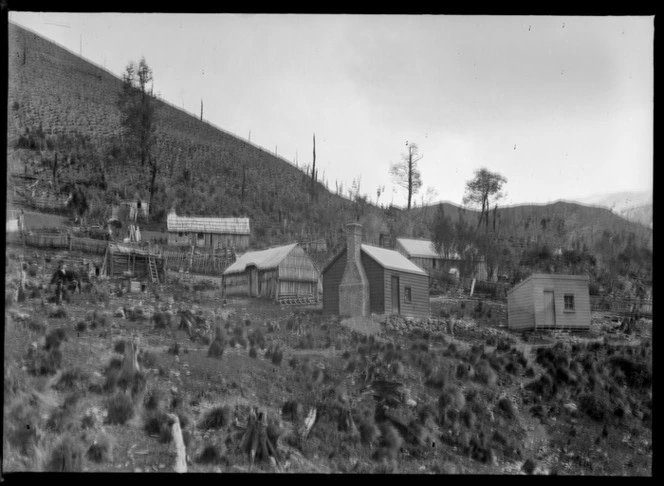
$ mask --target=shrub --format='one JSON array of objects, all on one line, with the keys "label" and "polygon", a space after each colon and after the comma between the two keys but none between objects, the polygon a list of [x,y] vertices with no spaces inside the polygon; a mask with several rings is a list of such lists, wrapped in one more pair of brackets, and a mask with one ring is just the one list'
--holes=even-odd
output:
[{"label": "shrub", "polygon": [[499,400],[498,404],[498,408],[503,414],[507,418],[511,420],[516,417],[516,411],[513,404],[509,399],[505,397]]},{"label": "shrub", "polygon": [[54,472],[80,472],[82,469],[84,450],[82,444],[75,438],[68,434],[56,444],[52,450],[46,467],[47,471]]},{"label": "shrub", "polygon": [[598,422],[603,422],[606,415],[608,415],[607,405],[594,395],[588,394],[584,394],[579,397],[579,408],[587,414],[592,419]]},{"label": "shrub", "polygon": [[390,368],[393,374],[398,377],[404,377],[405,375],[405,367],[402,362],[398,361],[394,361],[391,365]]},{"label": "shrub", "polygon": [[210,345],[211,341],[210,337],[207,335],[202,335],[200,339],[201,339],[201,343],[206,346]]},{"label": "shrub", "polygon": [[134,416],[134,407],[132,401],[128,395],[119,391],[112,397],[107,400],[107,405],[108,413],[106,421],[110,424],[117,424],[122,425]]},{"label": "shrub", "polygon": [[486,360],[480,360],[475,367],[474,379],[479,382],[486,385],[495,385],[497,379],[497,375]]},{"label": "shrub", "polygon": [[533,474],[537,466],[537,465],[536,461],[531,458],[528,458],[524,463],[522,467],[522,469],[526,474],[531,475]]},{"label": "shrub", "polygon": [[474,413],[470,409],[466,408],[463,408],[465,409],[461,411],[460,416],[461,420],[466,427],[470,429],[472,429],[475,425],[476,421],[476,417]]},{"label": "shrub", "polygon": [[159,436],[159,441],[163,443],[168,443],[172,440],[171,421],[165,412],[158,410],[148,411],[144,419],[144,425],[143,427],[146,433]]},{"label": "shrub", "polygon": [[45,332],[47,327],[46,322],[42,319],[37,317],[31,316],[27,323],[27,327],[32,331],[41,334]]},{"label": "shrub", "polygon": [[89,447],[86,455],[88,459],[96,463],[109,462],[113,460],[113,442],[110,436],[104,433],[94,441]]},{"label": "shrub", "polygon": [[360,421],[358,425],[358,429],[360,433],[360,438],[362,443],[366,445],[370,445],[374,443],[378,438],[380,434],[379,430],[375,423],[371,419],[367,418]]},{"label": "shrub", "polygon": [[435,388],[441,389],[444,388],[447,383],[447,370],[440,368],[436,368],[430,373],[426,381],[426,384]]},{"label": "shrub", "polygon": [[216,464],[220,463],[223,455],[222,446],[213,444],[207,444],[203,449],[200,454],[196,458],[196,462],[199,464]]},{"label": "shrub", "polygon": [[125,340],[118,340],[120,341],[116,341],[113,348],[116,353],[122,354],[124,353],[125,345]]},{"label": "shrub", "polygon": [[76,325],[76,331],[79,332],[85,332],[87,328],[87,324],[83,321],[79,321]]},{"label": "shrub", "polygon": [[252,345],[249,351],[249,356],[252,358],[256,359],[257,357],[257,351],[255,347],[253,346]]},{"label": "shrub", "polygon": [[639,388],[650,387],[652,384],[652,373],[650,369],[646,364],[635,362],[634,360],[621,356],[617,356],[610,359],[609,364],[611,365],[614,376],[616,375],[618,371],[623,373],[627,385],[632,388]]},{"label": "shrub", "polygon": [[159,312],[155,312],[152,317],[152,321],[154,322],[154,327],[157,329],[163,329],[171,326],[171,315],[167,313]]},{"label": "shrub", "polygon": [[67,340],[66,331],[62,328],[57,328],[48,333],[46,336],[44,348],[46,350],[54,349],[59,347],[61,343]]},{"label": "shrub", "polygon": [[439,410],[444,411],[448,409],[461,410],[465,405],[465,398],[461,390],[455,386],[451,385],[445,387],[440,396],[438,402]]},{"label": "shrub", "polygon": [[56,373],[60,367],[62,359],[62,354],[59,348],[52,348],[47,350],[41,349],[30,349],[27,358],[27,367],[29,372],[34,375],[50,375]]},{"label": "shrub", "polygon": [[281,349],[277,346],[274,350],[272,354],[271,359],[272,364],[276,366],[280,366],[283,358],[283,353]]},{"label": "shrub", "polygon": [[390,422],[384,422],[379,425],[380,433],[380,448],[377,452],[376,457],[380,459],[384,458],[388,458],[393,460],[397,458],[401,447],[403,443],[403,439],[395,427]]},{"label": "shrub", "polygon": [[157,388],[151,388],[147,393],[144,399],[144,409],[151,411],[156,410],[159,408],[162,401],[162,395],[161,391]]},{"label": "shrub", "polygon": [[77,389],[82,389],[86,387],[90,378],[90,374],[78,367],[74,367],[63,372],[55,386],[56,389],[60,390],[64,389],[68,390],[76,388]]},{"label": "shrub", "polygon": [[471,365],[470,365],[466,363],[460,363],[457,365],[456,372],[456,378],[462,381],[466,381],[471,375],[471,371],[472,369]]},{"label": "shrub", "polygon": [[219,406],[212,409],[207,412],[198,426],[199,428],[204,430],[213,429],[217,429],[229,425],[232,417],[232,412],[229,406]]},{"label": "shrub", "polygon": [[[180,350],[179,344],[176,340],[168,349],[168,353],[178,356],[180,352]],[[208,340],[208,345],[209,343],[209,338]]]},{"label": "shrub", "polygon": [[65,318],[67,317],[67,313],[65,309],[64,308],[60,306],[56,306],[55,308],[50,309],[48,313],[48,317],[53,318]]},{"label": "shrub", "polygon": [[157,358],[155,354],[149,351],[143,351],[138,354],[137,358],[140,365],[145,368],[156,368],[158,362]]},{"label": "shrub", "polygon": [[266,345],[266,341],[264,335],[260,329],[255,329],[249,336],[249,342],[252,347],[256,346],[262,348],[260,349],[265,349]]},{"label": "shrub", "polygon": [[289,400],[283,405],[282,410],[282,417],[286,420],[290,420],[295,421],[300,419],[303,415],[304,410],[302,404],[298,402],[293,400]]},{"label": "shrub", "polygon": [[220,341],[215,339],[210,345],[208,349],[208,356],[211,357],[219,359],[223,356],[224,350],[224,346]]}]

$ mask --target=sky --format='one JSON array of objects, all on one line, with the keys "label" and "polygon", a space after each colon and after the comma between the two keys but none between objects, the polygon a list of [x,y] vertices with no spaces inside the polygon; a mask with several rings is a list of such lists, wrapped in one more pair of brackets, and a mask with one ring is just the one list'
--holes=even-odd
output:
[{"label": "sky", "polygon": [[154,14],[9,12],[9,20],[28,28],[120,76],[128,62],[144,58],[153,71],[155,91],[167,101],[199,117],[202,99],[205,120],[302,166],[312,162],[312,136],[316,135],[316,165],[333,192],[338,181],[347,190],[354,179],[360,179],[360,191],[376,203],[378,187],[386,187],[377,202],[406,205],[406,191],[395,183],[389,172],[390,165],[400,161],[409,144],[416,143],[423,158],[417,163],[424,184],[415,202],[449,201],[461,205],[466,183],[481,166],[506,177],[504,204],[541,203],[621,191],[652,191],[653,182],[653,64],[654,16],[501,16],[234,14]]}]

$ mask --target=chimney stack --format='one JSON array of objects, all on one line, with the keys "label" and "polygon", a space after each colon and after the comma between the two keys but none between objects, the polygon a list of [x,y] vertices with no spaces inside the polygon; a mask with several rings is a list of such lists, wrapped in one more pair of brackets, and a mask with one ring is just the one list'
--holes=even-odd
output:
[{"label": "chimney stack", "polygon": [[362,225],[355,223],[346,224],[347,244],[346,265],[339,289],[339,312],[340,316],[346,317],[369,316],[369,284],[361,261]]}]

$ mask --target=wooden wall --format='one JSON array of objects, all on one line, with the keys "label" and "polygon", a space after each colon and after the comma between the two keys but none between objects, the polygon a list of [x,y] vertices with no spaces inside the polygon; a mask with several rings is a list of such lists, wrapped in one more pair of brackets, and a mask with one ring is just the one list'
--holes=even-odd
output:
[{"label": "wooden wall", "polygon": [[535,324],[533,284],[532,279],[528,279],[508,293],[507,297],[508,305],[508,328],[517,330],[534,328]]},{"label": "wooden wall", "polygon": [[[535,320],[538,329],[543,327],[545,322],[544,311],[544,300],[543,291],[548,290],[554,290],[555,328],[590,328],[590,302],[588,282],[588,277],[557,275],[548,275],[546,276],[533,276],[533,289]],[[575,307],[574,311],[564,311],[564,294],[574,294]]]},{"label": "wooden wall", "polygon": [[346,257],[347,253],[344,249],[339,256],[336,258],[332,264],[322,276],[323,282],[323,314],[339,314],[339,287],[342,279],[346,264]]},{"label": "wooden wall", "polygon": [[370,311],[373,313],[381,314],[385,313],[384,275],[385,271],[382,267],[365,253],[361,251],[361,259],[369,284]]},{"label": "wooden wall", "polygon": [[168,232],[168,244],[174,246],[194,246],[202,248],[233,248],[237,250],[243,250],[249,247],[250,235],[222,234],[216,234],[204,233],[204,237],[202,240],[197,237],[198,233],[194,232],[184,232],[180,237],[178,232]]},{"label": "wooden wall", "polygon": [[[428,281],[429,277],[426,275],[419,275],[387,269],[385,269],[384,276],[384,284],[385,314],[393,314],[392,303],[392,276],[399,276],[399,284],[400,315],[407,317],[422,318],[430,317],[430,307]],[[405,286],[411,287],[411,303],[405,302]]]}]

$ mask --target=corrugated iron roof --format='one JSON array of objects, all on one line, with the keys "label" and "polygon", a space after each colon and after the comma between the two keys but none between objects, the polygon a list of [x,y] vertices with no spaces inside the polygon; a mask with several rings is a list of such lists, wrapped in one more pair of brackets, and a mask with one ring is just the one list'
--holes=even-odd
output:
[{"label": "corrugated iron roof", "polygon": [[260,270],[264,270],[276,268],[283,260],[297,245],[297,243],[276,247],[260,251],[255,251],[247,252],[242,255],[231,265],[224,271],[224,275],[239,273],[244,272],[247,266],[254,265]]},{"label": "corrugated iron roof", "polygon": [[[433,242],[430,240],[417,239],[397,238],[397,240],[408,254],[412,257],[419,258],[435,258],[439,259],[444,257],[435,250]],[[459,259],[460,257],[455,251],[447,257],[450,259]]]},{"label": "corrugated iron roof", "polygon": [[171,212],[167,217],[167,231],[174,232],[196,232],[220,234],[250,234],[250,222],[249,218],[222,218],[200,217],[186,217],[178,216]]},{"label": "corrugated iron roof", "polygon": [[424,275],[428,275],[425,271],[413,263],[400,253],[396,251],[362,244],[361,249],[383,267],[388,269],[410,273]]}]

